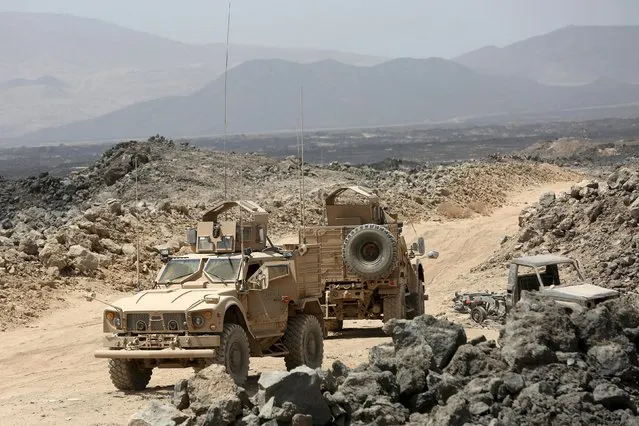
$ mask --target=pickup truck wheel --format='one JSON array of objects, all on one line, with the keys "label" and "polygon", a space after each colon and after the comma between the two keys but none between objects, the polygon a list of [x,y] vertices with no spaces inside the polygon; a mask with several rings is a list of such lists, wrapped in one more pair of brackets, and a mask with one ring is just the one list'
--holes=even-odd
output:
[{"label": "pickup truck wheel", "polygon": [[248,338],[245,331],[239,324],[225,324],[221,338],[221,342],[217,359],[217,363],[225,366],[226,371],[233,379],[238,386],[242,386],[246,381],[248,376],[250,349]]},{"label": "pickup truck wheel", "polygon": [[124,390],[135,390],[137,391],[145,389],[151,379],[152,369],[140,367],[137,362],[129,360],[111,359],[109,362],[109,373],[112,382],[117,389]]},{"label": "pickup truck wheel", "polygon": [[477,323],[477,324],[481,324],[486,318],[487,316],[487,312],[484,308],[480,306],[476,306],[471,310],[470,315],[473,321]]},{"label": "pickup truck wheel", "polygon": [[283,338],[284,343],[289,352],[285,357],[285,363],[287,370],[291,370],[301,365],[305,365],[313,369],[321,367],[323,359],[323,332],[320,323],[316,317],[312,315],[301,314],[297,316],[289,318],[288,325]]}]

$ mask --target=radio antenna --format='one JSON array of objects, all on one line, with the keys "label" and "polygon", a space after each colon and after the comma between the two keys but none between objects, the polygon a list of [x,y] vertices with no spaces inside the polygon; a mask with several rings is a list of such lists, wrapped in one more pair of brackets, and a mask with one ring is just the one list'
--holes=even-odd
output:
[{"label": "radio antenna", "polygon": [[140,227],[138,211],[138,197],[139,199],[138,192],[138,156],[136,152],[134,159],[135,175],[135,202],[136,232],[136,292],[140,292],[140,248],[139,227]]},{"label": "radio antenna", "polygon": [[[304,209],[304,197],[305,193],[304,180],[304,118],[304,101],[303,84],[300,88],[300,106],[301,110],[300,117],[300,142],[301,158],[300,163],[301,183],[300,206],[300,215],[301,225],[303,229],[305,224]],[[304,234],[303,243],[306,243],[305,232]]]},{"label": "radio antenna", "polygon": [[224,200],[227,201],[228,190],[227,181],[227,166],[228,162],[227,143],[228,120],[227,119],[227,90],[228,74],[229,52],[230,25],[231,19],[231,0],[229,0],[228,7],[227,23],[226,46],[225,68],[224,75],[224,134],[223,138],[224,162]]}]

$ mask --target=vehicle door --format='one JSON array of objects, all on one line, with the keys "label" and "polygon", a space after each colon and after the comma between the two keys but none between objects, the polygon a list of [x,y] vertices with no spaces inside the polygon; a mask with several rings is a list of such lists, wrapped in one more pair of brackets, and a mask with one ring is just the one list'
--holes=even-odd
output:
[{"label": "vehicle door", "polygon": [[265,263],[247,281],[248,293],[248,311],[250,315],[250,320],[256,337],[264,337],[281,332],[286,326],[288,315],[288,299],[291,286],[294,277],[291,270],[290,262],[282,261]]}]

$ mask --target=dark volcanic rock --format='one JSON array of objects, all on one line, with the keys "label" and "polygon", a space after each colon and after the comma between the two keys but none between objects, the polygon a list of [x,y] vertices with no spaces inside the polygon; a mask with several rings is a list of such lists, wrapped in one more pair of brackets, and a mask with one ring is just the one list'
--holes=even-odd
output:
[{"label": "dark volcanic rock", "polygon": [[[184,381],[176,384],[173,400],[178,407],[185,407],[187,396],[191,406],[181,415],[174,407],[157,409],[161,416],[190,422],[194,413],[193,424],[278,425],[290,424],[317,425],[499,425],[610,424],[639,425],[636,408],[638,399],[636,341],[639,317],[634,309],[639,299],[630,295],[603,304],[591,310],[573,311],[530,292],[508,315],[499,342],[478,340],[475,344],[463,344],[455,325],[426,316],[410,321],[389,321],[384,328],[393,336],[393,345],[380,345],[371,349],[369,363],[350,369],[336,361],[328,372],[301,367],[291,372],[264,372],[259,380],[260,389],[253,399],[256,406],[232,384],[219,367],[209,367],[188,381],[188,395],[184,394]],[[440,360],[445,360],[450,350],[453,356],[441,371],[434,360],[437,352]],[[438,342],[445,346],[436,351],[431,348]]]},{"label": "dark volcanic rock", "polygon": [[522,297],[509,317],[500,337],[501,353],[504,360],[515,370],[520,370],[524,367],[547,364],[557,362],[556,351],[571,352],[578,350],[577,331],[569,316],[568,311],[551,301],[534,297],[528,292],[523,292]]},{"label": "dark volcanic rock", "polygon": [[450,322],[446,320],[440,320],[430,315],[422,315],[411,321],[394,319],[384,324],[383,329],[385,333],[392,336],[396,350],[417,345],[429,345],[432,351],[432,367],[439,370],[443,369],[450,361],[459,346],[465,344],[467,340],[465,332],[462,326]]},{"label": "dark volcanic rock", "polygon": [[[310,414],[313,418],[313,424],[324,425],[330,421],[331,415],[330,408],[322,396],[320,385],[320,379],[316,371],[304,366],[295,369],[288,373],[272,372],[266,372],[262,374],[259,381],[260,391],[267,405],[285,410],[290,417],[279,411],[268,409],[274,413],[272,418],[267,412],[259,416],[265,419],[280,417],[279,421],[290,421],[295,413]],[[286,408],[285,404],[290,404]]]}]

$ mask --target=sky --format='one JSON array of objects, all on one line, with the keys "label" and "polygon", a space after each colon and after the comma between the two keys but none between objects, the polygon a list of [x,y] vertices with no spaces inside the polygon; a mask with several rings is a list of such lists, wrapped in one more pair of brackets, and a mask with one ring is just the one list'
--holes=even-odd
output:
[{"label": "sky", "polygon": [[[318,0],[233,0],[231,8],[231,43],[266,45],[281,47],[321,48],[388,57],[439,57],[450,58],[487,45],[503,46],[536,35],[543,34],[568,25],[639,25],[639,0]],[[0,0],[0,11],[55,12],[100,19],[126,27],[190,43],[225,42],[228,0],[114,0],[104,1],[82,0]]]}]

